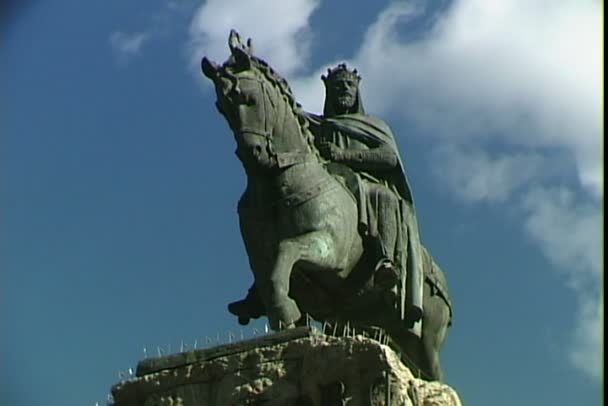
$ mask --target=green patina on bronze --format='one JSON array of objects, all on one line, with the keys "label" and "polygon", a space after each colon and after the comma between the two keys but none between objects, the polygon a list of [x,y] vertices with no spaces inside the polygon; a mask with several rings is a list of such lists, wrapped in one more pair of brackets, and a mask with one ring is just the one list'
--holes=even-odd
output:
[{"label": "green patina on bronze", "polygon": [[202,71],[215,85],[218,110],[226,119],[235,137],[238,155],[247,175],[247,187],[238,204],[240,227],[255,281],[245,299],[229,304],[229,310],[245,325],[250,319],[266,315],[272,328],[278,330],[302,324],[307,314],[334,327],[347,325],[361,330],[381,328],[391,337],[392,344],[401,351],[404,361],[419,369],[426,379],[441,380],[441,371],[438,354],[451,321],[452,309],[444,274],[420,241],[412,194],[392,131],[385,122],[365,113],[359,89],[359,74],[342,63],[322,77],[327,91],[323,116],[311,114],[301,109],[286,81],[264,61],[254,56],[250,40],[245,45],[234,30],[229,37],[230,58],[220,66],[203,57]]}]

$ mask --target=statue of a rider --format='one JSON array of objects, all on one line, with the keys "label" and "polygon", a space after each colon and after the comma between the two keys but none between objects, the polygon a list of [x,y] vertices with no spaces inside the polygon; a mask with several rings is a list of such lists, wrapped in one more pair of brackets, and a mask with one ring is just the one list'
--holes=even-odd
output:
[{"label": "statue of a rider", "polygon": [[[373,287],[379,290],[394,292],[400,300],[401,315],[409,321],[412,332],[419,336],[422,313],[423,278],[421,248],[412,195],[392,132],[384,121],[366,114],[363,108],[359,87],[360,77],[356,70],[350,71],[345,64],[341,64],[328,71],[327,76],[321,76],[326,88],[326,98],[322,116],[307,114],[309,126],[315,137],[315,141],[321,155],[333,165],[343,165],[351,169],[356,182],[351,188],[357,200],[359,219],[359,231],[372,252],[365,252],[374,258]],[[264,309],[254,284],[245,299],[229,304],[229,310],[243,321],[263,315]]]}]

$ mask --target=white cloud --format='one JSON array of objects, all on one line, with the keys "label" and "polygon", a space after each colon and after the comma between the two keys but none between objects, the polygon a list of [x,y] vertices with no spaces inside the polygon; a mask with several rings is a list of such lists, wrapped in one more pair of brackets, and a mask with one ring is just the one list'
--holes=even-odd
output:
[{"label": "white cloud", "polygon": [[140,53],[144,43],[149,39],[150,35],[146,32],[133,33],[129,34],[119,31],[115,31],[110,36],[110,43],[119,58],[130,58]]},{"label": "white cloud", "polygon": [[148,45],[154,40],[168,36],[175,31],[176,27],[182,27],[184,19],[189,18],[196,5],[194,0],[167,0],[163,5],[154,12],[148,15],[143,29],[138,31],[129,33],[122,31],[115,31],[110,36],[110,44],[119,62],[124,63],[128,62],[136,56],[141,55],[144,45]]},{"label": "white cloud", "polygon": [[508,1],[456,0],[450,9],[424,38],[411,41],[399,38],[397,27],[424,11],[414,2],[393,2],[369,29],[364,42],[354,62],[365,75],[363,83],[368,104],[378,111],[397,113],[407,121],[444,137],[475,139],[500,134],[503,142],[518,145],[567,149],[576,160],[577,172],[581,182],[594,197],[598,198],[602,195],[601,167],[601,96],[602,92],[601,57],[602,48],[601,3],[591,0],[512,0]]},{"label": "white cloud", "polygon": [[319,0],[252,0],[245,2],[234,0],[208,0],[199,7],[192,21],[190,31],[190,62],[198,71],[201,58],[205,56],[220,63],[224,62],[229,55],[227,42],[229,30],[235,29],[245,38],[253,38],[256,55],[272,62],[273,67],[283,75],[290,75],[306,64],[309,53],[310,35],[309,18],[319,4]]},{"label": "white cloud", "polygon": [[559,268],[565,270],[569,275],[571,286],[575,289],[582,291],[599,287],[596,283],[601,276],[602,234],[602,216],[600,208],[595,204],[589,201],[581,201],[570,189],[562,188],[538,188],[527,193],[522,203],[522,207],[527,214],[525,225],[526,230],[535,240],[539,242],[547,257],[553,261]]},{"label": "white cloud", "polygon": [[570,354],[570,360],[575,366],[584,371],[598,381],[602,380],[603,367],[602,363],[603,359],[601,352],[599,354],[597,349],[603,350],[603,292],[599,296],[593,295],[588,299],[582,302],[579,307],[580,313],[573,339],[573,349]]},{"label": "white cloud", "polygon": [[536,151],[514,152],[508,152],[504,151],[491,153],[480,145],[475,146],[446,144],[438,147],[431,157],[432,161],[441,164],[433,166],[434,175],[441,180],[451,192],[466,202],[473,203],[485,201],[490,202],[503,202],[525,186],[529,184],[531,179],[538,183],[542,181],[546,182],[563,174],[560,166],[551,165],[552,159]]}]

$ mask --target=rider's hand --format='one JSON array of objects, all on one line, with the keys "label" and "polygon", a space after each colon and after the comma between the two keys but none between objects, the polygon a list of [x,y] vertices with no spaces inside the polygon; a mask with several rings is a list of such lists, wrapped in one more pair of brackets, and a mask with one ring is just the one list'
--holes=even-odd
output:
[{"label": "rider's hand", "polygon": [[340,161],[343,156],[343,149],[339,148],[334,144],[330,142],[323,142],[318,145],[319,152],[322,156],[327,159],[333,161]]}]

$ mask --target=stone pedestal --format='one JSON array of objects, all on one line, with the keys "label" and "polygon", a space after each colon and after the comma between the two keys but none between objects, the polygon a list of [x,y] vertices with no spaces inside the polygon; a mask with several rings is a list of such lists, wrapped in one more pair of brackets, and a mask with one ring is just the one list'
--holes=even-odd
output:
[{"label": "stone pedestal", "polygon": [[198,350],[141,361],[138,366],[136,376],[111,388],[115,406],[197,405],[212,406],[270,405],[285,406],[373,406],[377,405],[446,406],[462,406],[455,390],[443,384],[419,380],[399,361],[398,357],[390,348],[364,336],[338,337],[327,336],[308,328],[298,328],[250,340],[203,350]]}]

